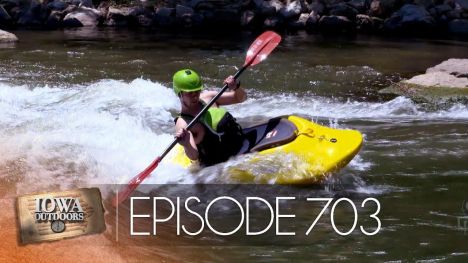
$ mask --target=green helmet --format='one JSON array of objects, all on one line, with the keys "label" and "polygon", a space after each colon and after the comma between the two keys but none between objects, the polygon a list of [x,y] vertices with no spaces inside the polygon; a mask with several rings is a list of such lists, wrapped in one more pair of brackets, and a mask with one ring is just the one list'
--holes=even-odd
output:
[{"label": "green helmet", "polygon": [[202,90],[203,87],[201,79],[198,74],[194,71],[189,69],[184,69],[175,73],[173,77],[173,88],[176,95],[179,95],[181,91],[188,92],[198,91]]}]

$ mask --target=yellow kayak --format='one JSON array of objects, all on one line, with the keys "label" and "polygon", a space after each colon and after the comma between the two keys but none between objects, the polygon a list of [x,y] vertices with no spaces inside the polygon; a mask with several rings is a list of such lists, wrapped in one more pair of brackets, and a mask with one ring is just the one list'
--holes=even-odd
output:
[{"label": "yellow kayak", "polygon": [[[359,131],[336,129],[323,126],[297,116],[285,116],[272,119],[265,123],[243,129],[246,138],[239,154],[252,153],[247,160],[240,165],[230,167],[227,171],[236,181],[287,184],[303,184],[319,182],[328,174],[335,172],[347,165],[359,151],[363,140],[362,135]],[[264,162],[268,165],[280,162],[287,159],[286,169],[282,168],[277,169],[273,172],[268,172],[260,175],[255,173],[253,167],[260,165]],[[178,144],[175,155],[169,162],[188,168],[192,163],[185,154],[182,147]],[[295,160],[291,162],[291,157]]]}]

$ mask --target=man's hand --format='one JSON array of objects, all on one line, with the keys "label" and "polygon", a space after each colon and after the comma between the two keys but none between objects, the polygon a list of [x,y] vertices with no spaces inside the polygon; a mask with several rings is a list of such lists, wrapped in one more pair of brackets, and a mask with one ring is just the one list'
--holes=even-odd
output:
[{"label": "man's hand", "polygon": [[229,89],[231,90],[235,90],[239,88],[240,86],[240,82],[235,80],[233,76],[231,76],[233,75],[229,76],[224,80],[224,84],[227,84]]},{"label": "man's hand", "polygon": [[181,129],[180,129],[176,132],[175,137],[182,146],[189,146],[190,144],[190,133],[187,129],[183,128]]}]

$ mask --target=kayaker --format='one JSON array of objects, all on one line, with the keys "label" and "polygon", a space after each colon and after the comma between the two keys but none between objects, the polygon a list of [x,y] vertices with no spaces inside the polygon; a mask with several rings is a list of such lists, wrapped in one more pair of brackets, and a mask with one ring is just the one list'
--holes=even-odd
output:
[{"label": "kayaker", "polygon": [[243,134],[241,126],[237,123],[235,118],[228,112],[224,109],[217,106],[240,103],[246,100],[247,96],[246,92],[234,78],[230,76],[225,79],[224,84],[228,85],[228,91],[224,92],[192,128],[188,131],[186,128],[188,124],[203,108],[211,99],[217,95],[217,91],[203,91],[203,85],[200,76],[194,71],[190,69],[184,69],[175,73],[173,77],[173,88],[181,103],[181,111],[175,119],[176,131],[175,137],[179,140],[179,144],[183,146],[186,154],[191,160],[198,160],[201,165],[207,166],[226,161],[230,157],[238,153],[243,144]]}]

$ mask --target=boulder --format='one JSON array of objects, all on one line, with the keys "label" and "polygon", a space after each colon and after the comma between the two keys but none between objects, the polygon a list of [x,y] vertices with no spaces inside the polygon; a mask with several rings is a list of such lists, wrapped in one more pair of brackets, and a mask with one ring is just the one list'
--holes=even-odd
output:
[{"label": "boulder", "polygon": [[316,1],[320,1],[328,8],[330,7],[338,4],[344,2],[343,0],[313,0]]},{"label": "boulder", "polygon": [[175,8],[174,8],[161,7],[156,9],[153,20],[155,25],[158,25],[164,27],[173,26],[175,23]]},{"label": "boulder", "polygon": [[123,8],[109,7],[107,12],[106,19],[104,23],[107,26],[127,26],[129,18],[130,8]]},{"label": "boulder", "polygon": [[445,14],[448,18],[452,20],[462,18],[462,10],[458,8],[456,9],[452,9],[454,10],[449,11]]},{"label": "boulder", "polygon": [[414,0],[411,2],[410,3],[422,6],[426,8],[427,9],[428,9],[435,6],[435,0]]},{"label": "boulder", "polygon": [[398,0],[372,0],[369,9],[368,14],[371,16],[382,18],[386,18],[396,10],[398,9],[400,5]]},{"label": "boulder", "polygon": [[81,7],[93,8],[92,0],[72,0],[71,3],[71,4],[76,6]]},{"label": "boulder", "polygon": [[453,75],[457,77],[468,77],[468,59],[461,59],[451,58],[433,67],[426,69],[426,73],[440,72],[444,72]]},{"label": "boulder", "polygon": [[296,1],[289,2],[286,6],[282,7],[279,11],[279,15],[284,19],[289,20],[293,20],[299,18],[300,15],[302,10],[302,6],[300,2],[301,1],[296,0]]},{"label": "boulder", "polygon": [[335,16],[344,16],[351,20],[355,20],[356,16],[358,13],[358,12],[355,8],[348,5],[344,3],[340,3],[336,5],[330,7],[330,11],[329,14]]},{"label": "boulder", "polygon": [[356,17],[356,28],[361,31],[366,32],[371,32],[375,29],[374,22],[370,16],[361,14],[358,14]]},{"label": "boulder", "polygon": [[304,14],[306,13],[302,14],[301,14],[299,18],[297,20],[289,22],[289,26],[296,29],[301,29],[305,28],[306,24],[307,20],[308,21],[310,14]]},{"label": "boulder", "polygon": [[176,15],[176,19],[177,23],[186,27],[188,27],[192,26],[193,17],[195,13],[193,9],[191,7],[187,6],[180,5],[176,5],[175,13]]},{"label": "boulder", "polygon": [[458,88],[468,88],[468,77],[458,77],[446,72],[437,71],[433,71],[428,73],[420,75],[415,76],[410,79],[404,81],[404,83],[413,84],[423,86],[441,87]]},{"label": "boulder", "polygon": [[319,23],[319,29],[324,32],[348,32],[353,30],[354,26],[353,22],[346,17],[344,16],[324,16],[320,18]]},{"label": "boulder", "polygon": [[50,14],[45,24],[47,28],[54,29],[58,28],[62,26],[63,13],[61,11],[53,10]]},{"label": "boulder", "polygon": [[412,4],[408,4],[403,6],[400,10],[396,12],[389,18],[385,20],[384,25],[385,29],[392,31],[407,32],[411,32],[415,33],[423,31],[423,32],[427,32],[432,29],[435,25],[435,21],[428,11],[424,7]]},{"label": "boulder", "polygon": [[66,2],[64,2],[59,0],[56,0],[49,2],[47,5],[48,8],[53,11],[60,11],[65,10],[68,6],[69,4]]},{"label": "boulder", "polygon": [[448,30],[449,33],[461,35],[468,35],[468,19],[457,19],[450,21],[447,26]]},{"label": "boulder", "polygon": [[92,8],[80,7],[65,16],[63,20],[63,26],[66,27],[90,27],[97,26],[101,17],[101,13],[97,10]]},{"label": "boulder", "polygon": [[130,8],[128,13],[128,17],[127,17],[129,25],[133,26],[137,26],[148,27],[152,25],[152,20],[154,16],[154,12],[151,8],[147,8],[142,6],[135,6],[137,7],[132,7]]},{"label": "boulder", "polygon": [[313,32],[318,31],[318,23],[320,19],[320,15],[317,14],[316,11],[311,11],[305,25],[306,30]]},{"label": "boulder", "polygon": [[455,4],[458,5],[461,9],[462,10],[465,12],[467,12],[468,10],[468,0],[454,0]]},{"label": "boulder", "polygon": [[391,93],[399,95],[403,95],[411,98],[416,101],[427,102],[431,102],[450,101],[466,103],[468,102],[468,59],[450,59],[440,64],[426,70],[425,74],[418,75],[406,80],[404,80],[380,91],[383,93]]},{"label": "boulder", "polygon": [[25,11],[21,12],[19,17],[17,21],[17,24],[21,26],[40,26],[46,20],[48,16],[47,7],[36,1],[30,1],[29,6],[25,6]]},{"label": "boulder", "polygon": [[254,0],[254,2],[256,9],[257,13],[264,16],[273,16],[283,8],[283,4],[280,1],[276,0],[267,1],[259,0]]},{"label": "boulder", "polygon": [[366,0],[352,0],[346,3],[348,4],[348,5],[354,8],[358,11],[359,14],[363,14],[366,12],[369,7],[369,2]]},{"label": "boulder", "polygon": [[11,33],[6,31],[0,30],[0,43],[8,43],[17,42],[18,40],[17,36]]},{"label": "boulder", "polygon": [[438,5],[434,7],[437,16],[440,16],[447,13],[448,11],[449,13],[452,9],[449,5],[445,4],[440,4],[442,5]]},{"label": "boulder", "polygon": [[240,22],[241,26],[248,26],[252,24],[254,22],[255,14],[253,11],[249,10],[246,10],[242,12],[241,16],[241,20]]},{"label": "boulder", "polygon": [[264,22],[264,27],[267,28],[278,28],[283,27],[283,23],[282,18],[281,20],[278,16],[274,16],[272,17],[266,18]]},{"label": "boulder", "polygon": [[314,12],[318,15],[323,15],[325,11],[325,6],[321,1],[315,0],[310,5],[311,12],[312,11],[316,11]]}]

